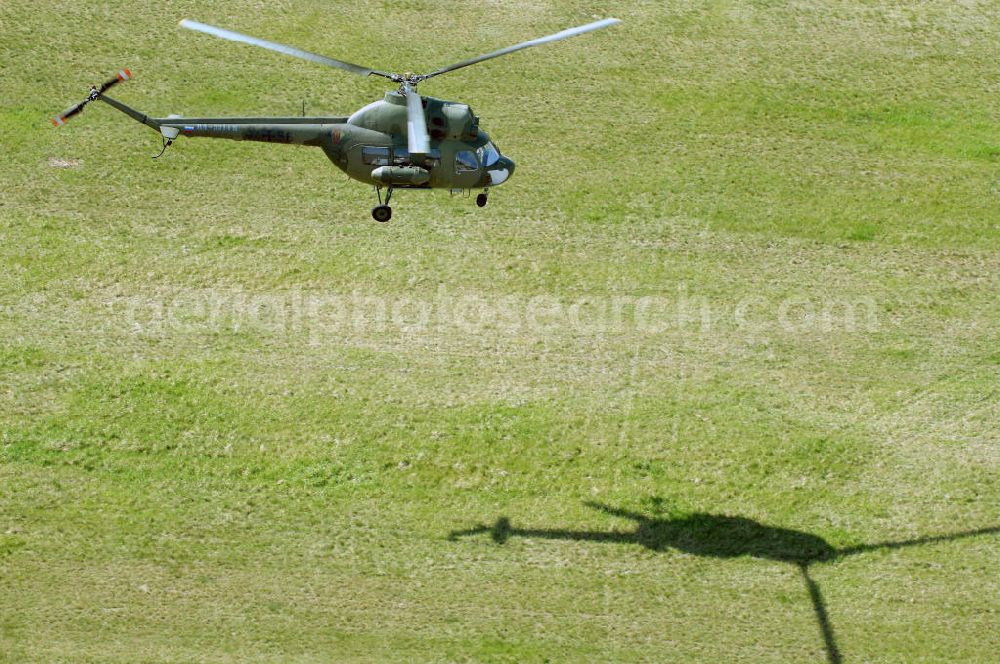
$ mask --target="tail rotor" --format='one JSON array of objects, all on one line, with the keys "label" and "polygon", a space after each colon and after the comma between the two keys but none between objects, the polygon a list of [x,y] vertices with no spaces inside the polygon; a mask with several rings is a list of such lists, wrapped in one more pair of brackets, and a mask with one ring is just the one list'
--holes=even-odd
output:
[{"label": "tail rotor", "polygon": [[116,73],[115,77],[106,81],[99,86],[91,86],[90,92],[85,100],[72,106],[62,113],[51,120],[52,124],[57,127],[63,125],[71,118],[81,113],[88,104],[96,99],[107,90],[121,82],[132,79],[132,73],[127,69],[123,69]]}]

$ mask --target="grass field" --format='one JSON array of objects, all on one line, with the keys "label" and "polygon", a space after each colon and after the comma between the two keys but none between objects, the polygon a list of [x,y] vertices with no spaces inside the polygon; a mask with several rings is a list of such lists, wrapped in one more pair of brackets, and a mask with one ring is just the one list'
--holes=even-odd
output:
[{"label": "grass field", "polygon": [[[1000,650],[1000,172],[1000,7],[994,2],[656,2],[506,1],[65,3],[4,0],[0,13],[0,661],[991,662]],[[372,223],[373,192],[341,175],[318,149],[182,138],[161,160],[157,135],[100,103],[57,131],[49,119],[121,66],[137,75],[112,95],[152,115],[268,115],[348,113],[383,95],[385,84],[177,28],[185,16],[383,69],[421,71],[608,15],[624,21],[615,28],[485,63],[425,82],[423,94],[469,102],[518,171],[483,210],[458,195],[398,192],[391,224]]]}]

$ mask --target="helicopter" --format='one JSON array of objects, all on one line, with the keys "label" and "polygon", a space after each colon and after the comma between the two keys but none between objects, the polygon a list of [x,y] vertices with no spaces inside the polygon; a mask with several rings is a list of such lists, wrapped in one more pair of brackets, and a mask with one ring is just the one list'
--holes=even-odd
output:
[{"label": "helicopter", "polygon": [[448,65],[425,74],[384,72],[188,19],[182,20],[179,26],[227,40],[249,44],[363,76],[380,76],[398,85],[397,89],[387,91],[382,99],[369,104],[347,117],[206,117],[186,118],[176,115],[156,119],[104,94],[114,85],[133,78],[132,71],[124,69],[98,87],[92,85],[87,98],[52,119],[52,124],[60,127],[94,101],[102,101],[161,134],[162,147],[157,159],[181,136],[219,138],[320,147],[335,166],[355,180],[374,186],[378,202],[370,213],[377,222],[388,222],[393,214],[389,203],[395,189],[447,189],[455,193],[482,189],[475,199],[479,208],[487,205],[489,189],[504,184],[515,171],[514,161],[501,154],[468,104],[419,95],[417,85],[427,79],[513,52],[583,34],[619,23],[618,19],[606,18]]}]

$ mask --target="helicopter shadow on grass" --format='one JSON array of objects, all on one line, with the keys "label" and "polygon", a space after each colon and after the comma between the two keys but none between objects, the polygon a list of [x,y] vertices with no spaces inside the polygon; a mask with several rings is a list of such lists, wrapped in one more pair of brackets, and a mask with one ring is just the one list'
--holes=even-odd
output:
[{"label": "helicopter shadow on grass", "polygon": [[610,515],[629,519],[637,523],[634,530],[595,531],[541,528],[516,528],[507,517],[500,517],[493,526],[480,525],[470,529],[454,531],[448,536],[451,541],[466,536],[488,533],[496,543],[502,544],[512,537],[534,538],[628,544],[638,544],[655,551],[675,550],[699,556],[726,558],[748,556],[792,564],[798,568],[808,591],[824,643],[829,664],[840,664],[842,657],[820,588],[810,574],[810,566],[819,563],[832,562],[852,555],[885,549],[896,549],[990,534],[1000,533],[1000,526],[983,528],[948,534],[840,548],[836,548],[819,536],[800,531],[766,525],[744,517],[697,513],[677,518],[660,518],[592,502],[585,502],[588,506]]}]

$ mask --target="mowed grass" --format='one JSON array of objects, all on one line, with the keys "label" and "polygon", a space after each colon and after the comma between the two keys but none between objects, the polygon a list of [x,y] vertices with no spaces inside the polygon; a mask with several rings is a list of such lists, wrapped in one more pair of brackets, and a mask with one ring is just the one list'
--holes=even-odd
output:
[{"label": "mowed grass", "polygon": [[[23,661],[994,661],[1000,649],[1000,435],[1000,235],[999,11],[994,3],[704,2],[367,2],[54,4],[7,0],[0,13],[0,660]],[[484,209],[445,193],[397,193],[391,224],[370,221],[373,192],[339,174],[318,149],[181,138],[159,161],[157,135],[100,103],[57,131],[47,121],[121,66],[137,76],[111,94],[151,115],[260,115],[345,114],[383,95],[385,84],[177,28],[185,16],[382,69],[421,71],[608,15],[624,20],[613,29],[499,59],[425,82],[422,93],[469,103],[518,171]],[[820,560],[804,537],[837,550],[896,542]],[[795,561],[805,561],[820,598],[812,595]],[[750,520],[729,531],[723,516]]]}]

